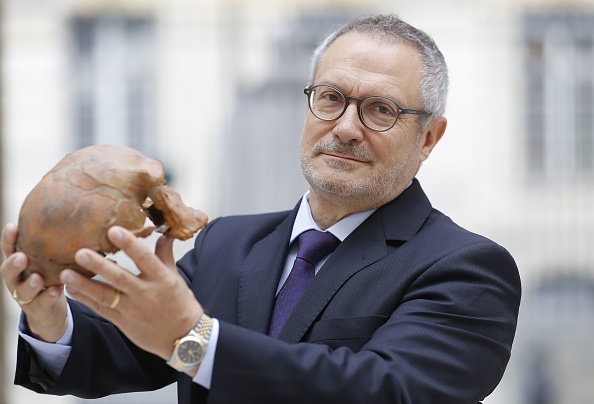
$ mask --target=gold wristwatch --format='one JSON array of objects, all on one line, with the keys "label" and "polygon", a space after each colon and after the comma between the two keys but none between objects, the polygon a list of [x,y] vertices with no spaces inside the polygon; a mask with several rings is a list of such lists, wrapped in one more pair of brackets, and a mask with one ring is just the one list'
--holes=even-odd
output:
[{"label": "gold wristwatch", "polygon": [[197,324],[190,332],[180,339],[176,340],[172,357],[166,363],[178,371],[183,372],[187,372],[199,364],[203,359],[210,337],[212,330],[212,319],[204,313]]}]

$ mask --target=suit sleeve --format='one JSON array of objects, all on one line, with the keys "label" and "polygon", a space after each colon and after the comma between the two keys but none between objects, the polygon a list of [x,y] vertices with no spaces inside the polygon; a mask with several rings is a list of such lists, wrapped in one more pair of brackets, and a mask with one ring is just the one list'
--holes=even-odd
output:
[{"label": "suit sleeve", "polygon": [[112,394],[136,391],[155,390],[175,381],[177,373],[160,358],[137,347],[127,339],[110,323],[75,301],[70,300],[75,326],[73,336],[72,350],[64,368],[56,381],[44,372],[31,348],[21,338],[17,355],[17,367],[15,383],[37,392],[58,395],[68,394],[84,398],[97,398]]},{"label": "suit sleeve", "polygon": [[413,280],[384,323],[358,353],[346,347],[331,348],[321,344],[308,343],[288,344],[222,321],[208,403],[236,402],[240,398],[243,403],[273,402],[292,403],[359,403],[363,402],[405,404],[442,403],[475,404],[489,394],[500,380],[509,359],[516,326],[521,290],[517,267],[508,252],[489,240],[476,242],[454,250],[432,263]]}]

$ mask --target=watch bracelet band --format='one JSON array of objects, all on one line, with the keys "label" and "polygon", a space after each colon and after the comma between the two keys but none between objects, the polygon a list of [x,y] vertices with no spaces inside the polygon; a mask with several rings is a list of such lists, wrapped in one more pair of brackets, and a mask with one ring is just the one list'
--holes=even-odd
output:
[{"label": "watch bracelet band", "polygon": [[[197,336],[204,342],[204,347],[206,348],[209,342],[212,331],[213,325],[212,318],[207,315],[203,311],[203,313],[197,324],[190,332],[180,339],[176,340],[176,346],[182,338],[193,335]],[[187,367],[183,363],[178,361],[177,357],[176,359],[175,347],[172,356],[166,363],[171,366],[175,369],[182,372],[188,371],[196,365],[191,366]]]},{"label": "watch bracelet band", "polygon": [[206,347],[208,344],[212,331],[213,326],[212,322],[212,318],[207,315],[204,312],[194,330],[203,341]]}]

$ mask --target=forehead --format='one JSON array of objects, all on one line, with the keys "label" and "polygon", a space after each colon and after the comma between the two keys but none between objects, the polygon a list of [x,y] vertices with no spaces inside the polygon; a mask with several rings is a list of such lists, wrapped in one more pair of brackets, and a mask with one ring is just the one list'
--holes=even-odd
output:
[{"label": "forehead", "polygon": [[392,40],[369,34],[350,32],[336,39],[328,48],[323,56],[316,75],[316,84],[332,84],[354,95],[383,95],[403,101],[414,102],[418,97],[418,90],[421,78],[421,70],[422,62],[419,53],[415,47],[405,42]]}]

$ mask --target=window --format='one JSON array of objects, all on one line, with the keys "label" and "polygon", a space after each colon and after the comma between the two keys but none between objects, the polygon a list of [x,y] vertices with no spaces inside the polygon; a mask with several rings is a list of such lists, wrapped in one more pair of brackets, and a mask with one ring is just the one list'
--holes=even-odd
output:
[{"label": "window", "polygon": [[129,145],[146,153],[153,135],[154,99],[154,25],[152,20],[148,18],[127,17],[116,15],[99,16],[74,18],[70,23],[71,43],[71,71],[74,130],[77,146],[82,147],[92,144],[104,143]]},{"label": "window", "polygon": [[530,174],[536,179],[549,180],[594,180],[594,14],[567,12],[528,14],[524,20],[524,32],[526,61],[527,105],[527,161]]}]

